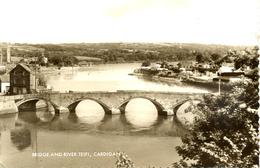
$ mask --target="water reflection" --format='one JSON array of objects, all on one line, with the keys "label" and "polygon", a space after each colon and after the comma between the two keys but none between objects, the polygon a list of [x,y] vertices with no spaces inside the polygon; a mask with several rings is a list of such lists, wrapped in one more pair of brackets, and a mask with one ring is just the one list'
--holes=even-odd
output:
[{"label": "water reflection", "polygon": [[45,109],[40,109],[42,110],[36,110],[36,112],[19,112],[18,116],[20,117],[18,118],[26,122],[31,123],[44,123],[49,122],[54,118],[55,114],[54,112],[50,112]]},{"label": "water reflection", "polygon": [[144,99],[141,99],[137,98],[139,99],[134,99],[129,102],[126,107],[126,112],[125,114],[128,122],[137,130],[150,129],[156,122],[158,117],[158,113],[157,110],[153,104],[148,100]]},{"label": "water reflection", "polygon": [[16,128],[15,127],[15,121],[16,121],[18,117],[18,113],[14,113],[16,114],[12,114],[0,115],[0,131],[8,130]]},{"label": "water reflection", "polygon": [[28,147],[31,146],[31,131],[28,129],[15,129],[10,132],[11,136],[11,141],[16,148],[20,151],[22,151]]},{"label": "water reflection", "polygon": [[[24,112],[4,118],[0,118],[1,123],[6,123],[10,122],[11,127],[9,131],[5,131],[1,130],[2,137],[2,144],[7,145],[1,149],[5,154],[2,159],[7,163],[9,167],[14,167],[18,166],[17,158],[22,159],[19,165],[27,166],[29,165],[40,166],[44,163],[45,167],[62,165],[67,166],[76,162],[78,166],[91,165],[98,163],[96,166],[105,165],[114,166],[113,158],[101,158],[85,159],[81,157],[62,157],[57,160],[50,157],[44,158],[32,159],[32,153],[35,152],[75,152],[87,150],[92,152],[99,151],[114,151],[118,148],[122,148],[130,154],[137,164],[144,166],[148,162],[141,162],[139,155],[140,151],[147,156],[156,158],[159,153],[157,151],[162,151],[168,153],[168,158],[161,162],[161,158],[157,158],[156,164],[168,166],[172,163],[170,156],[177,160],[178,156],[174,154],[174,149],[177,144],[181,146],[180,136],[184,134],[187,130],[175,116],[158,116],[154,105],[149,102],[150,106],[146,109],[143,104],[146,100],[133,100],[126,108],[127,114],[110,115],[104,114],[104,110],[97,106],[97,111],[85,109],[76,109],[76,113],[56,114],[48,114],[43,110],[38,110],[35,112]],[[86,106],[94,102],[86,102],[81,106]],[[151,154],[148,150],[155,150],[155,153]],[[88,118],[93,118],[94,122],[90,122]],[[136,110],[130,106],[138,107]]]},{"label": "water reflection", "polygon": [[0,125],[1,130],[10,129],[29,127],[36,129],[40,129],[56,131],[62,130],[63,131],[67,131],[82,132],[94,134],[99,133],[106,134],[144,136],[144,135],[161,136],[179,136],[188,131],[183,124],[182,117],[188,118],[192,115],[182,112],[188,106],[188,102],[184,104],[177,113],[177,116],[162,116],[158,115],[156,108],[149,100],[143,99],[135,99],[130,101],[126,107],[126,114],[110,115],[105,114],[102,107],[97,103],[90,100],[82,101],[78,106],[75,113],[70,113],[60,114],[46,111],[43,109],[39,109],[35,112],[21,112],[18,114],[8,115],[4,115],[0,117],[1,124]]},{"label": "water reflection", "polygon": [[54,116],[54,114],[56,113],[47,111],[41,112],[37,111],[36,114],[37,117],[43,122],[48,122],[52,120]]},{"label": "water reflection", "polygon": [[95,124],[100,123],[103,119],[105,115],[103,108],[97,103],[91,100],[84,100],[79,103],[76,109],[76,115],[79,119],[79,122],[83,122],[89,124]]},{"label": "water reflection", "polygon": [[91,116],[91,113],[85,113],[83,112],[77,113],[55,114],[53,117],[47,118],[52,120],[43,122],[35,113],[29,112],[24,112],[19,114],[17,122],[16,120],[16,125],[20,125],[19,128],[24,127],[30,127],[42,130],[61,131],[69,131],[86,133],[90,134],[94,134],[99,133],[106,134],[140,136],[179,136],[188,131],[186,127],[180,122],[176,116],[158,116],[156,111],[150,113],[135,112],[130,110],[126,114],[110,115],[104,114]]}]

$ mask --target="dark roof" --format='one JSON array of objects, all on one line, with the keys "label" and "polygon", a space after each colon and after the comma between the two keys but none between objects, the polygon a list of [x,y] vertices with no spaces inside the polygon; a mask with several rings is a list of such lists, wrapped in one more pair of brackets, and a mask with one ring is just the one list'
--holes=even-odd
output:
[{"label": "dark roof", "polygon": [[27,71],[32,74],[33,74],[33,71],[27,66],[23,64],[18,64],[17,66],[13,68],[10,72],[14,70],[16,67],[20,65],[21,66]]},{"label": "dark roof", "polygon": [[20,65],[29,72],[31,72],[31,69],[27,66],[23,64],[18,64]]}]

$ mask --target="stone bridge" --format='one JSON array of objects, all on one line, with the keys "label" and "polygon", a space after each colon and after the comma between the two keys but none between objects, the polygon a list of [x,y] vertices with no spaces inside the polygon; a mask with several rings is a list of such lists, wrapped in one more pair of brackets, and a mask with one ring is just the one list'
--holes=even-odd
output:
[{"label": "stone bridge", "polygon": [[141,98],[146,99],[152,102],[156,108],[159,115],[175,115],[180,106],[188,101],[197,100],[202,100],[203,95],[211,93],[192,93],[174,92],[152,91],[140,91],[136,90],[132,91],[125,91],[121,90],[113,92],[100,91],[80,92],[71,92],[67,93],[55,92],[44,92],[36,94],[25,94],[20,100],[16,100],[16,104],[20,112],[21,111],[36,110],[36,103],[40,100],[44,100],[48,106],[53,106],[56,113],[69,112],[75,112],[76,107],[81,101],[86,100],[92,100],[98,103],[104,110],[105,114],[110,114],[125,113],[125,109],[127,105],[132,99]]}]

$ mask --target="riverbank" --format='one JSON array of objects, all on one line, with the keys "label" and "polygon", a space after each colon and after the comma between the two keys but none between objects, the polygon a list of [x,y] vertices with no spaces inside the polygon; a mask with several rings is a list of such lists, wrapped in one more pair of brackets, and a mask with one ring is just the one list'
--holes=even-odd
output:
[{"label": "riverbank", "polygon": [[41,67],[40,72],[40,73],[47,74],[53,74],[53,75],[62,73],[66,72],[77,71],[90,70],[97,69],[94,67],[59,67],[61,68],[57,67],[53,66],[54,67]]},{"label": "riverbank", "polygon": [[215,82],[211,81],[213,82],[207,81],[203,82],[201,81],[185,80],[182,81],[182,82],[194,85],[195,86],[203,87],[212,88],[217,88],[217,89],[219,88],[224,91],[228,91],[227,92],[232,90],[235,85],[236,84],[233,84],[225,82]]},{"label": "riverbank", "polygon": [[225,82],[215,82],[213,81],[213,77],[205,76],[192,76],[188,78],[185,78],[181,75],[176,74],[171,76],[167,76],[151,75],[139,73],[133,73],[135,72],[127,74],[129,75],[141,77],[149,77],[154,80],[159,81],[171,82],[176,83],[184,83],[192,85],[198,87],[204,88],[213,89],[218,92],[219,86],[221,90],[226,92],[230,92],[235,85],[235,83]]}]

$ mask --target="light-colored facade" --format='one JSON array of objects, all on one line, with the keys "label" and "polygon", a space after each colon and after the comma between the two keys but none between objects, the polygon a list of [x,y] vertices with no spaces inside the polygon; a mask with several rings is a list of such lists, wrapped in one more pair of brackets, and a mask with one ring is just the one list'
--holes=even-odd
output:
[{"label": "light-colored facade", "polygon": [[189,69],[193,69],[191,68],[193,67],[197,64],[196,63],[195,61],[181,61],[179,65],[179,68]]},{"label": "light-colored facade", "polygon": [[9,74],[4,74],[6,75],[2,75],[1,78],[1,93],[6,93],[8,90],[10,86],[10,83]]}]

